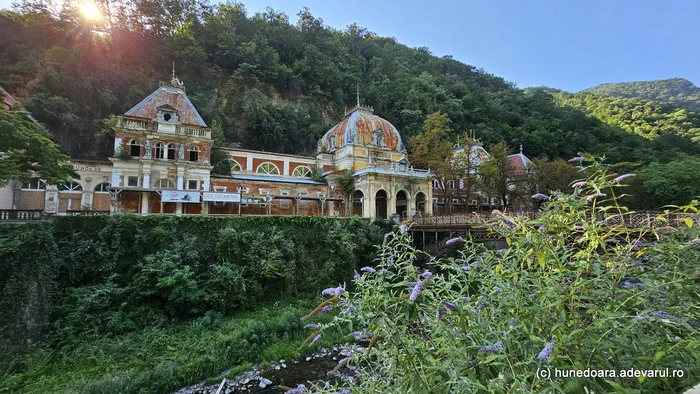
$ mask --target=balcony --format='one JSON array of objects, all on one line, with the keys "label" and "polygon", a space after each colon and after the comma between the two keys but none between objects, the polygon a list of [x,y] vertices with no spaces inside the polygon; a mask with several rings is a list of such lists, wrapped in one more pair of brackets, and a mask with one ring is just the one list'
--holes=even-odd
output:
[{"label": "balcony", "polygon": [[211,139],[211,130],[194,126],[182,125],[163,122],[155,122],[123,117],[118,117],[116,127],[130,130],[154,133],[168,134],[177,135],[207,139]]}]

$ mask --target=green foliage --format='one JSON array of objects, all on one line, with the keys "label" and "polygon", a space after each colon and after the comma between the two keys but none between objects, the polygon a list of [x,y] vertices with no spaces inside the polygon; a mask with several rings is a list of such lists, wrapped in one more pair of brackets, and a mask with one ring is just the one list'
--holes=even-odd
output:
[{"label": "green foliage", "polygon": [[684,157],[665,164],[653,163],[648,166],[644,171],[646,174],[646,179],[643,184],[647,192],[657,204],[675,204],[680,205],[689,203],[700,196],[700,157]]},{"label": "green foliage", "polygon": [[[227,377],[250,369],[253,363],[292,359],[310,351],[306,349],[298,350],[298,344],[306,336],[300,317],[314,302],[307,299],[291,302],[284,301],[274,304],[258,305],[256,310],[225,317],[215,313],[209,313],[184,323],[171,324],[163,327],[152,327],[114,337],[90,336],[58,348],[45,346],[30,354],[17,358],[9,370],[0,370],[0,391],[29,393],[124,393],[169,393],[183,386],[206,380],[220,382],[222,372],[233,366]],[[331,320],[328,315],[324,321]]]},{"label": "green foliage", "polygon": [[0,155],[0,186],[4,186],[11,180],[27,181],[33,177],[39,177],[52,184],[66,183],[71,177],[78,178],[79,176],[67,162],[68,157],[60,152],[57,145],[50,140],[45,130],[26,118],[27,113],[22,111],[9,111],[4,106],[0,106]]},{"label": "green foliage", "polygon": [[[632,229],[620,220],[626,209],[618,205],[613,193],[608,198],[602,191],[612,193],[619,183],[598,160],[585,169],[590,176],[570,194],[556,193],[535,220],[513,218],[502,215],[493,222],[493,229],[508,241],[508,248],[497,251],[457,238],[447,242],[458,248],[458,258],[430,259],[425,267],[415,266],[419,252],[412,245],[409,232],[396,231],[382,247],[373,272],[365,272],[355,280],[356,292],[341,294],[338,305],[353,305],[353,311],[319,327],[323,336],[326,330],[341,327],[370,342],[367,350],[354,349],[349,362],[360,370],[360,378],[350,383],[353,392],[505,393],[524,392],[558,393],[635,392],[678,393],[697,383],[700,366],[700,320],[697,267],[700,262],[700,228],[696,221],[668,223],[679,228],[643,225]],[[556,376],[554,370],[615,370],[617,377],[568,379]],[[661,370],[683,370],[683,377],[620,377],[621,370]],[[536,372],[549,369],[550,377]],[[662,214],[657,223],[667,219]]]},{"label": "green foliage", "polygon": [[581,91],[598,95],[627,97],[628,98],[643,98],[648,100],[671,103],[684,108],[690,111],[700,112],[700,88],[696,87],[692,82],[682,78],[672,78],[672,79],[649,81],[643,81],[620,83],[607,83]]}]

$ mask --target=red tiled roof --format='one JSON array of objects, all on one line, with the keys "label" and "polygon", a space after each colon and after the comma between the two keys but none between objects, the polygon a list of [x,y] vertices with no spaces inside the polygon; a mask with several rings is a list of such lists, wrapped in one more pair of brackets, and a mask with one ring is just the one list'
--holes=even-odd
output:
[{"label": "red tiled roof", "polygon": [[149,120],[153,120],[157,118],[158,108],[164,105],[169,105],[178,111],[178,118],[180,123],[190,125],[202,127],[208,127],[195,108],[185,93],[184,89],[173,86],[163,85],[123,115]]},{"label": "red tiled roof", "polygon": [[323,137],[321,141],[321,147],[329,149],[329,143],[328,136],[335,136],[334,146],[338,148],[350,143],[362,145],[368,145],[373,142],[373,132],[379,129],[383,131],[383,138],[385,146],[395,151],[406,151],[398,131],[391,123],[384,119],[373,114],[371,108],[361,107],[356,107],[338,124],[332,127]]}]

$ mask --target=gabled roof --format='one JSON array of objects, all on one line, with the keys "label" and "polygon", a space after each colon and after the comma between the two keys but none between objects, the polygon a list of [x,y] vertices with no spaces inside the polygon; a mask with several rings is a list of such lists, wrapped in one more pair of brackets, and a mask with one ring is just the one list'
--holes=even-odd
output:
[{"label": "gabled roof", "polygon": [[510,155],[508,157],[509,164],[512,166],[516,173],[520,174],[526,171],[528,166],[533,162],[522,153]]},{"label": "gabled roof", "polygon": [[208,127],[185,93],[185,91],[181,88],[164,84],[139,103],[124,114],[130,117],[140,118],[148,120],[157,119],[158,109],[166,105],[178,111],[178,118],[181,123],[184,124],[202,127]]}]

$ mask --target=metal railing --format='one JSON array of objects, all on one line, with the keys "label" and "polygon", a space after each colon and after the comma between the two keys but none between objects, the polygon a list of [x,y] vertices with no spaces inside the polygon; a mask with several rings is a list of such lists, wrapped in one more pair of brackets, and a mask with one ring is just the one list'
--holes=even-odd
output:
[{"label": "metal railing", "polygon": [[42,220],[44,217],[43,210],[11,210],[4,209],[0,211],[0,221],[21,221]]},{"label": "metal railing", "polygon": [[109,215],[111,211],[107,210],[67,210],[66,213],[67,216],[90,216],[105,215]]}]

